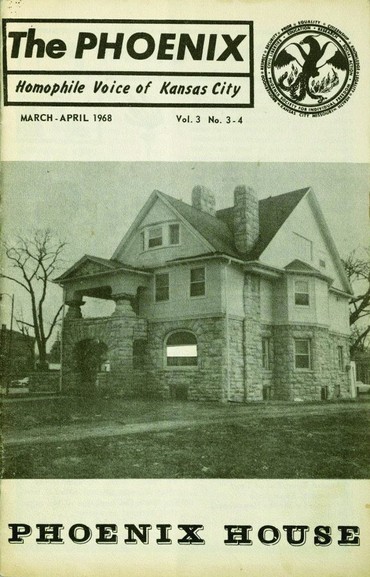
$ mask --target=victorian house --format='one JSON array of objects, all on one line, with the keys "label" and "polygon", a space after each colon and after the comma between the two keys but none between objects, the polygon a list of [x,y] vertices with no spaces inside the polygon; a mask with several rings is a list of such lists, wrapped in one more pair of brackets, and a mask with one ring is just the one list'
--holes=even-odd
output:
[{"label": "victorian house", "polygon": [[[151,194],[110,259],[85,255],[55,281],[63,287],[67,309],[63,329],[63,390],[89,393],[100,390],[130,396],[200,400],[244,402],[271,399],[306,401],[350,396],[349,367],[349,322],[348,301],[351,290],[337,250],[313,190],[309,187],[258,200],[253,190],[239,185],[234,192],[234,206],[216,211],[214,196],[208,189],[197,185],[192,192],[192,205],[156,190]],[[110,317],[84,318],[82,305],[89,296],[115,301],[115,310]]]}]

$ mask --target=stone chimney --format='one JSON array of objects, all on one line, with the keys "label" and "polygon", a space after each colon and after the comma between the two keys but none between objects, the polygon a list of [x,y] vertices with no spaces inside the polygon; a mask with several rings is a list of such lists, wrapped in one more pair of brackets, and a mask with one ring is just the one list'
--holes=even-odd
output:
[{"label": "stone chimney", "polygon": [[215,199],[213,194],[211,190],[203,186],[198,185],[193,188],[192,193],[192,206],[197,209],[209,214],[215,217]]},{"label": "stone chimney", "polygon": [[240,253],[245,254],[249,252],[254,246],[259,236],[259,208],[258,199],[253,189],[243,185],[235,187],[234,194],[234,216],[233,220],[234,226],[234,237],[236,248]]}]

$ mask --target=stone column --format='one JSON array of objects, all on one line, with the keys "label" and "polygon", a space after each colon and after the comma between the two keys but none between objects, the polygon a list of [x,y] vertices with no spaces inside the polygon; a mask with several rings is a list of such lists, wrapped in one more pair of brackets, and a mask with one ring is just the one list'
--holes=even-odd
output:
[{"label": "stone column", "polygon": [[133,367],[133,345],[134,331],[137,321],[137,317],[132,308],[130,299],[132,295],[124,294],[111,295],[116,304],[115,309],[110,318],[110,353],[111,367],[110,380],[113,386],[120,391],[126,396],[131,396],[136,394],[136,390]]},{"label": "stone column", "polygon": [[75,360],[74,349],[75,343],[79,340],[80,328],[83,324],[84,320],[82,316],[81,307],[85,304],[81,298],[76,298],[65,301],[68,308],[64,318],[62,332],[62,368],[62,392],[77,392],[79,387],[78,376],[75,366]]},{"label": "stone column", "polygon": [[260,311],[260,280],[257,276],[246,273],[244,281],[244,310],[245,314],[244,325],[244,348],[245,370],[245,401],[257,401],[262,400],[263,396],[262,391],[263,386],[262,377],[262,341]]},{"label": "stone column", "polygon": [[66,303],[68,307],[67,314],[66,312],[65,319],[68,320],[78,319],[82,318],[81,305],[82,307],[85,303],[81,300],[73,300],[71,301],[67,301]]},{"label": "stone column", "polygon": [[132,308],[131,303],[130,296],[124,293],[123,294],[113,295],[112,297],[115,302],[116,306],[114,311],[111,316],[115,317],[118,316],[132,317],[136,317],[136,315]]}]

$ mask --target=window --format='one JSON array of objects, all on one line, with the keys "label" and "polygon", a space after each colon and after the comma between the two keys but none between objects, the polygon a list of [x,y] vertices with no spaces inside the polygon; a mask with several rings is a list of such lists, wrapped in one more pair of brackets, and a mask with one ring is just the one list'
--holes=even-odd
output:
[{"label": "window", "polygon": [[162,246],[163,242],[162,228],[161,226],[157,226],[157,227],[150,228],[148,232],[148,248],[154,248],[152,247]]},{"label": "window", "polygon": [[193,333],[186,331],[177,331],[177,332],[170,334],[166,343],[166,365],[169,367],[174,367],[197,366],[198,362],[197,339]]},{"label": "window", "polygon": [[306,369],[311,370],[311,341],[308,339],[295,339],[294,344],[295,342],[295,369]]},{"label": "window", "polygon": [[339,370],[343,371],[344,369],[344,353],[343,346],[338,346],[337,348],[338,362],[338,366]]},{"label": "window", "polygon": [[327,385],[325,385],[321,387],[321,400],[328,400],[329,396],[329,389]]},{"label": "window", "polygon": [[309,285],[308,281],[300,280],[295,282],[294,288],[295,292],[295,305],[304,306],[309,306]]},{"label": "window", "polygon": [[205,268],[203,267],[195,268],[190,270],[190,297],[199,296],[205,296]]},{"label": "window", "polygon": [[169,227],[169,244],[171,245],[175,245],[179,244],[179,225],[180,224],[176,223],[174,224],[170,224]]},{"label": "window", "polygon": [[162,247],[175,246],[180,244],[180,223],[168,223],[161,224],[160,223],[147,227],[141,231],[143,251],[145,250]]},{"label": "window", "polygon": [[156,302],[169,300],[169,273],[163,273],[155,275],[155,300]]},{"label": "window", "polygon": [[263,338],[262,341],[262,365],[264,369],[269,370],[270,370],[270,339],[268,338]]}]

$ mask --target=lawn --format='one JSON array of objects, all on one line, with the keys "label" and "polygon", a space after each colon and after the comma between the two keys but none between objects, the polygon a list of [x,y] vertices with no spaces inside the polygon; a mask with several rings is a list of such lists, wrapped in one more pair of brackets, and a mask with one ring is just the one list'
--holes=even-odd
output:
[{"label": "lawn", "polygon": [[[321,404],[317,415],[310,404],[309,410],[301,405],[295,410],[290,404],[286,416],[281,411],[277,414],[273,406],[269,412],[248,409],[248,414],[239,414],[235,421],[194,425],[180,429],[105,438],[93,438],[68,442],[36,443],[24,446],[10,446],[5,448],[3,477],[8,478],[268,478],[368,478],[370,474],[370,423],[368,403],[359,403],[351,410],[346,410],[339,404],[326,414]],[[126,423],[129,417],[122,416],[122,406],[114,402],[100,403],[98,414],[96,404],[87,404],[83,413],[74,406],[74,415],[69,402],[49,402],[46,406],[42,403],[22,403],[22,410],[17,402],[8,406],[5,415],[5,431],[20,426],[26,429],[38,423],[55,425],[94,419],[102,423],[119,418]],[[154,404],[144,417],[141,404],[134,405],[130,415],[131,422],[154,418],[162,405]],[[204,405],[194,411],[211,414],[213,405]],[[191,405],[184,404],[185,414],[192,412]],[[225,409],[225,417],[230,415],[229,409]]]}]

